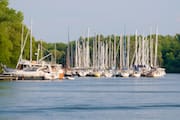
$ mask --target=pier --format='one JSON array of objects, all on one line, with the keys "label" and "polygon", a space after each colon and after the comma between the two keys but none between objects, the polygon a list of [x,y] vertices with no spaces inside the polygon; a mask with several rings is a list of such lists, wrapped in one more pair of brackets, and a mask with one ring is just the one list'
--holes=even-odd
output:
[{"label": "pier", "polygon": [[18,80],[18,77],[16,76],[10,75],[0,74],[0,80]]}]

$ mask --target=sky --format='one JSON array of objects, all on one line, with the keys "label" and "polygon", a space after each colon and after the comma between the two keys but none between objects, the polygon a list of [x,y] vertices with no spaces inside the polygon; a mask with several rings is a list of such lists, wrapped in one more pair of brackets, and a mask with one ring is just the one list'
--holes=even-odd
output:
[{"label": "sky", "polygon": [[13,8],[19,11],[22,11],[24,15],[24,23],[29,27],[32,19],[32,25],[33,35],[37,41],[41,39],[47,42],[68,42],[68,30],[69,34],[70,40],[77,40],[81,36],[87,37],[88,31],[87,33],[89,27],[89,36],[94,36],[96,32],[96,34],[102,34],[106,36],[112,34],[119,35],[124,33],[129,34],[134,34],[137,28],[139,34],[149,35],[150,31],[150,28],[152,28],[154,34],[156,29],[157,25],[159,34],[166,35],[168,34],[173,35],[180,32],[180,0],[9,0],[9,7]]}]

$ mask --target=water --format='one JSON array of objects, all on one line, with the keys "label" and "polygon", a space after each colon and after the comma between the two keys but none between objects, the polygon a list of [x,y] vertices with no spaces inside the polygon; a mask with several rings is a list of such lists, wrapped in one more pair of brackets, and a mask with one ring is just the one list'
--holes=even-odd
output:
[{"label": "water", "polygon": [[169,74],[162,78],[118,78],[76,78],[75,80],[53,81],[22,81],[4,82],[0,82],[0,120],[121,120],[179,120],[180,116],[180,74]]}]

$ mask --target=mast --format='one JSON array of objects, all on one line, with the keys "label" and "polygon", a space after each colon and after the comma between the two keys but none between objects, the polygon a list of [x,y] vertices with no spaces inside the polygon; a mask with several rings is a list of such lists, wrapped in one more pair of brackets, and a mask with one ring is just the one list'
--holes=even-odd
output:
[{"label": "mast", "polygon": [[152,68],[153,64],[153,45],[152,32],[152,28],[150,28],[150,65]]},{"label": "mast", "polygon": [[127,45],[126,40],[126,26],[124,26],[124,38],[123,43],[124,41],[123,48],[123,54],[124,52],[123,57],[123,68],[127,68],[127,47],[126,43]]},{"label": "mast", "polygon": [[155,55],[154,62],[154,66],[157,66],[157,52],[158,40],[158,26],[156,29],[156,33],[155,46]]},{"label": "mast", "polygon": [[83,53],[82,62],[82,67],[84,68],[86,64],[85,65],[86,55],[86,45],[84,36],[82,40],[83,42],[83,51],[82,49]]},{"label": "mast", "polygon": [[138,56],[137,53],[138,55],[137,49],[138,45],[137,47],[137,31],[136,29],[135,38],[135,65],[137,68],[137,60]]},{"label": "mast", "polygon": [[94,69],[95,64],[94,66],[95,60],[95,37],[93,37],[93,44],[92,48],[93,46],[92,57],[92,68]]},{"label": "mast", "polygon": [[127,65],[126,65],[129,71],[129,58],[130,46],[130,35],[128,35],[127,42]]},{"label": "mast", "polygon": [[146,50],[146,63],[144,64],[148,65],[149,68],[149,44],[147,36],[146,37],[145,42],[146,40],[145,44],[146,42],[146,48],[145,46]]},{"label": "mast", "polygon": [[113,63],[114,61],[113,66],[114,67],[116,68],[116,35],[114,35],[114,60]]},{"label": "mast", "polygon": [[87,43],[87,66],[89,69],[90,65],[90,56],[89,43],[89,35],[90,29],[88,28]]},{"label": "mast", "polygon": [[73,43],[70,43],[70,51],[71,49],[70,54],[70,60],[71,58],[70,63],[70,67],[73,67],[74,65],[74,56],[73,58],[74,54],[73,49],[74,51],[73,47]]},{"label": "mast", "polygon": [[75,67],[77,67],[77,62],[78,56],[77,58],[78,54],[78,48],[77,44],[78,46],[77,41],[76,39],[75,44]]},{"label": "mast", "polygon": [[31,25],[30,28],[31,26],[30,31],[30,62],[32,62],[32,19],[31,21]]},{"label": "mast", "polygon": [[123,46],[124,44],[123,49],[124,50],[123,53],[124,51],[123,58],[123,68],[126,68],[127,66],[126,62],[127,64],[127,57],[126,44],[126,36],[124,34],[124,42]]},{"label": "mast", "polygon": [[[24,45],[23,41],[24,42],[23,38],[24,40],[23,35],[24,37],[24,24],[22,24],[22,28],[21,41],[21,53],[23,52],[23,43]],[[22,54],[21,55],[20,53],[20,57],[18,61],[18,63],[21,59],[22,61]]]},{"label": "mast", "polygon": [[[20,54],[16,67],[17,70],[19,63],[22,59],[22,57],[25,45],[28,38],[29,33],[29,29],[25,37],[25,40],[23,40],[23,34],[21,37],[21,49]],[[22,28],[22,35],[24,31],[24,28]],[[22,27],[24,27],[23,25]]]},{"label": "mast", "polygon": [[100,45],[101,47],[100,42],[100,35],[98,33],[98,63],[97,61],[98,65],[98,70],[100,69],[100,65],[101,57],[100,59],[101,54],[100,50],[101,51]]},{"label": "mast", "polygon": [[74,64],[73,59],[73,45],[70,40],[70,28],[68,26],[68,34],[69,48],[69,66],[70,68],[73,67],[73,62]]},{"label": "mast", "polygon": [[95,32],[94,43],[94,69],[97,69],[98,62],[98,58],[97,45],[97,34]]},{"label": "mast", "polygon": [[108,52],[107,50],[108,54],[107,52],[108,58],[107,56],[108,61],[107,59],[107,64],[108,68],[112,69],[110,68],[112,67],[111,64],[111,60],[112,56],[111,51],[111,36],[108,36],[107,41],[107,45],[108,43],[107,48],[108,46]]},{"label": "mast", "polygon": [[111,35],[110,37],[110,66],[112,69],[113,65],[113,56],[112,58],[113,54],[113,43],[111,39]]},{"label": "mast", "polygon": [[107,70],[108,66],[108,42],[106,38],[105,43],[105,67]]},{"label": "mast", "polygon": [[123,39],[121,34],[120,39],[120,44],[119,42],[120,46],[119,44],[120,48],[120,67],[119,65],[120,71],[122,69],[123,61],[122,57],[123,59],[123,54],[122,50],[123,52],[122,43],[122,39]]},{"label": "mast", "polygon": [[69,43],[70,45],[69,36],[69,26],[68,29],[68,42],[67,51],[66,62],[66,66],[68,70],[70,66],[70,47]]},{"label": "mast", "polygon": [[39,58],[39,54],[40,48],[40,44],[38,44],[38,50],[36,54],[36,60],[38,64]]},{"label": "mast", "polygon": [[[129,66],[130,68],[134,67],[135,71],[137,67],[137,31],[136,29],[135,36],[135,46],[134,53],[132,57],[131,62]],[[134,61],[134,65],[133,63]]]},{"label": "mast", "polygon": [[43,56],[42,45],[42,39],[41,42],[40,50],[41,54],[41,59]]},{"label": "mast", "polygon": [[142,42],[142,63],[143,67],[145,64],[144,60],[145,62],[145,46],[144,48],[145,45],[144,40],[145,42],[144,38],[145,40],[144,35],[143,33]]},{"label": "mast", "polygon": [[24,30],[24,24],[22,24],[22,28],[21,41],[21,51],[23,47],[23,42]]},{"label": "mast", "polygon": [[81,67],[81,59],[80,52],[81,54],[80,43],[80,38],[77,42],[77,67]]},{"label": "mast", "polygon": [[138,65],[142,65],[141,60],[141,48],[142,50],[141,45],[141,37],[139,35],[138,40],[139,45],[138,50],[138,58],[137,56],[138,60],[137,58]]},{"label": "mast", "polygon": [[54,61],[56,65],[56,55],[57,57],[56,52],[56,42],[55,44],[55,51],[54,49],[55,53],[55,60]]},{"label": "mast", "polygon": [[101,41],[101,69],[104,69],[104,58],[105,60],[104,51],[104,43],[105,42]]}]

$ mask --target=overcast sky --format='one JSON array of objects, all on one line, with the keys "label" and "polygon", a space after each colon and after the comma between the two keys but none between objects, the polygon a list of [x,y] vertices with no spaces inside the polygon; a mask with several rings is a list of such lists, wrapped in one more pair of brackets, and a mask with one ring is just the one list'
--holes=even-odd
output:
[{"label": "overcast sky", "polygon": [[24,23],[28,26],[30,26],[30,21],[32,17],[33,29],[33,34],[37,40],[42,39],[48,42],[67,42],[68,36],[68,26],[70,30],[70,40],[77,40],[81,36],[87,36],[87,29],[90,28],[90,34],[92,37],[95,33],[107,35],[114,34],[120,34],[124,32],[124,28],[126,28],[126,34],[133,34],[137,28],[139,34],[149,34],[150,28],[151,26],[155,34],[156,25],[158,25],[159,33],[164,35],[169,34],[173,35],[180,32],[180,0],[9,0],[9,6],[23,12],[24,16]]}]

